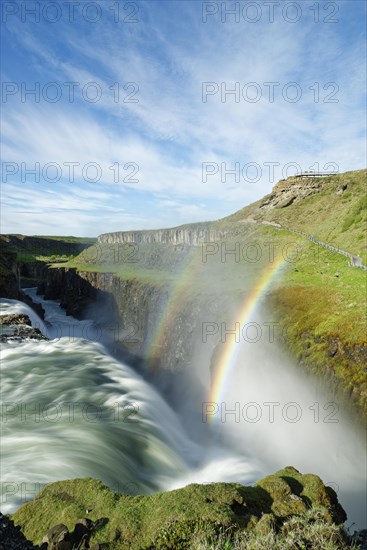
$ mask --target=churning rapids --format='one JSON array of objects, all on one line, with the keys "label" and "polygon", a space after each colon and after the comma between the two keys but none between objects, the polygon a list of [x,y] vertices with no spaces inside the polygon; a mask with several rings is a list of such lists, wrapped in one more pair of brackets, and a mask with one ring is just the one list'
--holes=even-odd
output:
[{"label": "churning rapids", "polygon": [[[42,300],[31,288],[26,293],[42,304],[46,313],[44,322],[26,305],[18,301],[1,299],[1,314],[24,313],[51,341],[8,342],[2,345],[1,358],[2,406],[2,512],[11,512],[28,500],[45,484],[57,480],[87,477],[100,479],[114,490],[134,494],[144,494],[180,487],[192,482],[233,481],[247,484],[290,464],[303,472],[315,473],[336,490],[339,500],[348,513],[348,526],[365,528],[366,449],[364,433],[354,426],[342,410],[335,411],[326,392],[290,366],[287,358],[268,344],[254,346],[244,343],[237,360],[250,357],[256,368],[235,370],[227,390],[225,422],[204,423],[200,404],[187,403],[187,413],[190,417],[190,430],[184,420],[185,411],[174,411],[156,389],[131,368],[111,356],[103,345],[85,338],[85,330],[89,322],[68,318],[56,302]],[[267,412],[256,422],[244,418],[230,412],[236,410],[236,403],[241,404],[255,402]],[[294,410],[289,409],[289,419],[281,414],[282,406],[294,401],[303,414],[294,422]],[[204,438],[193,437],[196,424],[204,434]],[[280,404],[272,409],[265,405],[270,402]],[[201,411],[193,420],[192,409]],[[72,321],[73,337],[68,333]]]}]

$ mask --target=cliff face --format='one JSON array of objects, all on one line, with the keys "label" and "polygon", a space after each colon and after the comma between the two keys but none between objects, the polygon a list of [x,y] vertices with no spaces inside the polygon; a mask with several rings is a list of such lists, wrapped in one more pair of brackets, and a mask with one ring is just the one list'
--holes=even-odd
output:
[{"label": "cliff face", "polygon": [[17,262],[19,272],[20,284],[22,288],[32,287],[36,286],[41,283],[44,279],[46,275],[47,271],[47,264],[43,262],[39,261],[29,262],[21,262]]},{"label": "cliff face", "polygon": [[[99,310],[98,321],[105,321],[106,313],[110,317],[115,315],[116,311],[113,307],[113,299],[104,292],[105,281],[107,280],[108,274],[89,273],[77,273],[77,270],[73,268],[49,268],[44,273],[44,277],[42,282],[38,287],[38,294],[44,294],[46,299],[61,300],[61,305],[65,310],[67,315],[71,315],[78,319],[88,319],[88,308],[93,302]],[[101,308],[101,302],[106,302],[104,313]]]},{"label": "cliff face", "polygon": [[193,293],[180,301],[179,307],[172,307],[168,286],[155,282],[149,282],[136,279],[122,279],[112,273],[78,272],[73,268],[50,268],[46,273],[44,283],[39,286],[39,292],[49,299],[61,299],[61,305],[68,314],[80,319],[92,319],[98,328],[99,334],[97,340],[107,342],[111,351],[116,353],[125,351],[137,358],[143,359],[152,375],[162,370],[177,374],[189,371],[196,364],[198,368],[205,368],[208,379],[210,358],[215,342],[211,346],[211,338],[205,347],[206,360],[198,361],[197,352],[202,340],[202,324],[206,321],[222,322],[224,313],[234,306],[234,297],[223,292],[222,296],[203,296]]},{"label": "cliff face", "polygon": [[98,242],[103,243],[133,243],[137,244],[142,243],[160,243],[177,245],[178,244],[192,245],[196,246],[208,241],[218,240],[223,237],[225,233],[217,230],[211,227],[212,224],[206,223],[187,225],[174,228],[153,230],[139,231],[134,232],[130,231],[109,233],[103,234],[98,237]]},{"label": "cliff face", "polygon": [[6,240],[0,235],[1,256],[0,257],[0,297],[17,299],[19,296],[19,271],[16,259],[16,254]]},{"label": "cliff face", "polygon": [[[263,208],[267,209],[272,208],[283,208],[300,201],[310,196],[321,192],[325,187],[330,185],[331,182],[326,179],[314,178],[308,177],[304,178],[294,177],[290,177],[285,180],[279,181],[273,188],[271,194],[267,195],[259,204],[259,208]],[[341,194],[347,187],[347,185],[343,186],[341,185],[338,191]]]},{"label": "cliff face", "polygon": [[30,237],[22,235],[0,235],[0,245],[1,249],[0,264],[0,297],[24,299],[20,289],[22,288],[38,285],[46,276],[48,262],[61,261],[65,261],[69,258],[77,255],[94,242],[94,239],[80,239],[72,237],[49,238],[37,237]]}]

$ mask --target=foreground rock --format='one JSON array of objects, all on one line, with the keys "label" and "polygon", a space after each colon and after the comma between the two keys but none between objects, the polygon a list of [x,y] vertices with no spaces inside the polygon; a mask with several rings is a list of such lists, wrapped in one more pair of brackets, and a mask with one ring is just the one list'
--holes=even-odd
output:
[{"label": "foreground rock", "polygon": [[[220,538],[237,545],[232,548],[252,548],[250,541],[262,541],[257,548],[277,548],[277,538],[283,539],[298,536],[304,546],[291,546],[313,548],[348,548],[347,537],[341,528],[346,516],[333,489],[324,485],[319,477],[311,474],[303,475],[290,466],[261,480],[252,487],[233,483],[192,484],[182,489],[146,496],[135,496],[119,495],[111,491],[99,481],[88,478],[56,482],[45,487],[33,501],[24,505],[13,516],[16,525],[20,525],[25,535],[36,544],[46,543],[49,549],[70,548],[77,533],[84,548],[133,549],[196,548],[203,543],[207,549]],[[238,545],[240,539],[249,543],[244,546]],[[79,520],[80,516],[87,513],[88,519]]]},{"label": "foreground rock", "polygon": [[0,513],[0,550],[31,550],[40,548],[34,545],[29,541],[25,537],[20,530],[20,528],[15,526],[12,520],[7,516]]},{"label": "foreground rock", "polygon": [[32,327],[30,318],[24,314],[7,314],[0,316],[0,342],[21,342],[27,340],[42,340],[40,341],[48,340],[48,338],[44,336],[38,328]]},{"label": "foreground rock", "polygon": [[90,540],[94,527],[94,523],[88,518],[83,518],[78,520],[72,532],[63,524],[59,524],[50,529],[45,537],[44,536],[42,549],[49,550],[67,550],[82,549],[99,550],[100,546],[98,543],[94,543],[90,544]]},{"label": "foreground rock", "polygon": [[26,325],[31,326],[31,321],[29,317],[27,315],[23,314],[8,314],[0,316],[0,325]]}]

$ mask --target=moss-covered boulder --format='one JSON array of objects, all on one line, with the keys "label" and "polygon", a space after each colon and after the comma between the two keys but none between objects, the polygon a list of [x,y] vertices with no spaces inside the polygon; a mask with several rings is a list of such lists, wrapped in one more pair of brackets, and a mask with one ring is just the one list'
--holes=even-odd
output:
[{"label": "moss-covered boulder", "polygon": [[308,509],[312,507],[321,508],[324,512],[325,518],[329,523],[342,524],[347,518],[346,513],[339,503],[335,491],[330,487],[326,487],[317,475],[309,474],[302,474],[292,467],[287,467],[259,481],[256,486],[264,489],[270,496],[272,500],[271,510],[274,515],[279,518],[285,518],[294,515],[299,515],[303,513]]},{"label": "moss-covered boulder", "polygon": [[245,486],[234,483],[191,484],[181,489],[147,496],[135,496],[119,495],[111,491],[99,481],[88,478],[56,482],[45,487],[34,500],[22,506],[13,516],[14,522],[21,527],[26,537],[36,543],[40,543],[47,531],[55,525],[62,523],[72,530],[78,519],[87,513],[95,526],[91,541],[102,543],[104,548],[131,548],[135,549],[162,548],[190,548],[198,535],[208,543],[215,542],[224,532],[229,539],[239,534],[253,532],[263,536],[270,532],[280,532],[284,522],[293,517],[303,517],[313,509],[318,510],[326,524],[342,524],[346,518],[346,514],[338,502],[335,492],[324,485],[319,477],[309,474],[303,475],[290,466],[261,480],[253,486]]}]

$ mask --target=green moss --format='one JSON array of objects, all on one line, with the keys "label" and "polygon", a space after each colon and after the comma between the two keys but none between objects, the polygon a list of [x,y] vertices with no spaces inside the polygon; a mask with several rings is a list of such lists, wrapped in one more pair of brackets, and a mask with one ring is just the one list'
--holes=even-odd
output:
[{"label": "green moss", "polygon": [[109,543],[111,548],[188,548],[199,534],[208,543],[213,543],[225,532],[232,540],[237,532],[252,532],[255,528],[258,533],[263,533],[275,526],[279,530],[287,518],[295,516],[302,517],[313,507],[321,508],[325,523],[341,524],[346,517],[335,496],[329,493],[317,476],[301,474],[291,466],[259,481],[254,487],[248,487],[233,483],[192,484],[181,489],[147,496],[136,496],[118,495],[112,492],[100,482],[89,478],[59,482],[48,485],[39,494],[34,501],[24,505],[13,516],[15,523],[21,526],[27,538],[36,543],[40,542],[47,530],[58,523],[63,523],[71,530],[78,519],[86,515],[86,509],[91,510],[88,517],[102,526],[95,530],[93,540],[102,543]]}]

